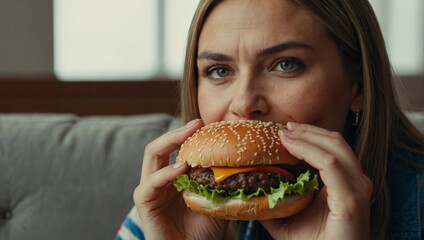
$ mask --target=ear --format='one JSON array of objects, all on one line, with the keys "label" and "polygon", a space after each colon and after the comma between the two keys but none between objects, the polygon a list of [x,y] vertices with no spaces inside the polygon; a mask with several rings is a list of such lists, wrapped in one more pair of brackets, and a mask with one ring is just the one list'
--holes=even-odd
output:
[{"label": "ear", "polygon": [[364,100],[363,94],[363,90],[359,88],[357,84],[355,84],[355,85],[353,88],[352,95],[352,99],[350,109],[353,112],[359,112],[363,110]]}]

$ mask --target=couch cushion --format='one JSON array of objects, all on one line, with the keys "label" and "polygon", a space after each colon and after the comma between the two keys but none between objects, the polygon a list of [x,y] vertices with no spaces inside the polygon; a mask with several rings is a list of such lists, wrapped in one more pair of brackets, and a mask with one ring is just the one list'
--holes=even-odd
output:
[{"label": "couch cushion", "polygon": [[[158,114],[152,115],[104,117],[79,117],[72,115],[36,115],[20,114],[0,115],[0,239],[16,240],[27,239],[113,239],[118,228],[133,204],[132,193],[139,181],[142,158],[146,144],[168,131],[180,125],[179,119],[169,115]],[[424,112],[412,112],[407,115],[419,129],[424,133]]]},{"label": "couch cushion", "polygon": [[133,204],[132,193],[139,180],[143,153],[145,145],[179,123],[178,119],[169,115],[148,115],[121,117],[79,117],[72,115],[0,115],[0,239],[113,239],[122,221]]}]

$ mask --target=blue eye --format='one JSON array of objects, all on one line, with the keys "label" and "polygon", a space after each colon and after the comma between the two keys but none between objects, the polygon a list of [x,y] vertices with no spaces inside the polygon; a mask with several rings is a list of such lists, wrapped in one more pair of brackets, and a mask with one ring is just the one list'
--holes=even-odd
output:
[{"label": "blue eye", "polygon": [[213,67],[207,71],[207,74],[210,78],[217,79],[223,78],[231,76],[231,70],[227,68],[223,67]]},{"label": "blue eye", "polygon": [[303,67],[303,63],[300,61],[296,59],[286,58],[288,59],[282,59],[278,61],[274,68],[275,68],[275,70],[283,72],[292,72],[302,67]]}]

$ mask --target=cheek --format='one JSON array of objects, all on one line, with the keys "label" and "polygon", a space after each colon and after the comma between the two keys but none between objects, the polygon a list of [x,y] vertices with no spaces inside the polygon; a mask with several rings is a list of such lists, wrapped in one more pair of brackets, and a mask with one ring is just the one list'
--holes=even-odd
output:
[{"label": "cheek", "polygon": [[201,92],[199,92],[198,99],[198,106],[201,119],[203,119],[205,121],[208,111],[205,110],[209,108],[208,104],[209,106],[211,102],[212,101],[208,101],[204,94],[201,94]]},{"label": "cheek", "polygon": [[280,102],[285,102],[284,106],[285,110],[291,117],[295,121],[303,123],[314,123],[318,117],[319,118],[323,108],[322,101],[318,96],[319,96],[318,92],[314,92],[302,90],[302,91],[291,92],[289,96],[286,96],[285,101]]},{"label": "cheek", "polygon": [[[218,96],[210,91],[205,91],[205,86],[200,83],[199,82],[198,95],[198,106],[201,119],[206,123],[204,124],[206,124],[218,121],[222,119],[223,105],[224,105],[221,101],[222,99],[223,101],[222,96]],[[217,99],[221,99],[218,102]]]},{"label": "cheek", "polygon": [[208,109],[208,105],[212,102],[210,101],[208,101],[208,97],[206,96],[202,90],[202,87],[199,86],[198,93],[197,102],[198,100],[198,105],[200,116],[203,120],[204,118],[204,117],[207,112],[205,109]]},{"label": "cheek", "polygon": [[321,86],[315,86],[310,85],[310,86],[291,92],[290,96],[287,96],[286,101],[286,110],[291,118],[295,121],[303,123],[306,123],[322,127],[331,130],[342,131],[345,121],[346,114],[349,108],[348,102],[346,98],[347,93],[340,89],[333,89]]}]

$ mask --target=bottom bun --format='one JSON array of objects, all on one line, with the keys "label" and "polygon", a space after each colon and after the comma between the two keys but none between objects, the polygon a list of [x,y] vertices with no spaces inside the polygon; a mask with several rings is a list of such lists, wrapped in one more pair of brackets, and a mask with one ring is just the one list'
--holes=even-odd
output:
[{"label": "bottom bun", "polygon": [[273,208],[268,208],[268,199],[264,196],[258,197],[254,197],[247,201],[244,201],[240,199],[232,199],[223,203],[213,203],[204,197],[189,191],[184,191],[183,196],[184,200],[188,207],[197,212],[214,217],[229,220],[262,220],[288,217],[297,213],[306,208],[313,198],[313,192],[309,192],[302,195],[285,196],[284,199],[278,201],[277,205]]}]

